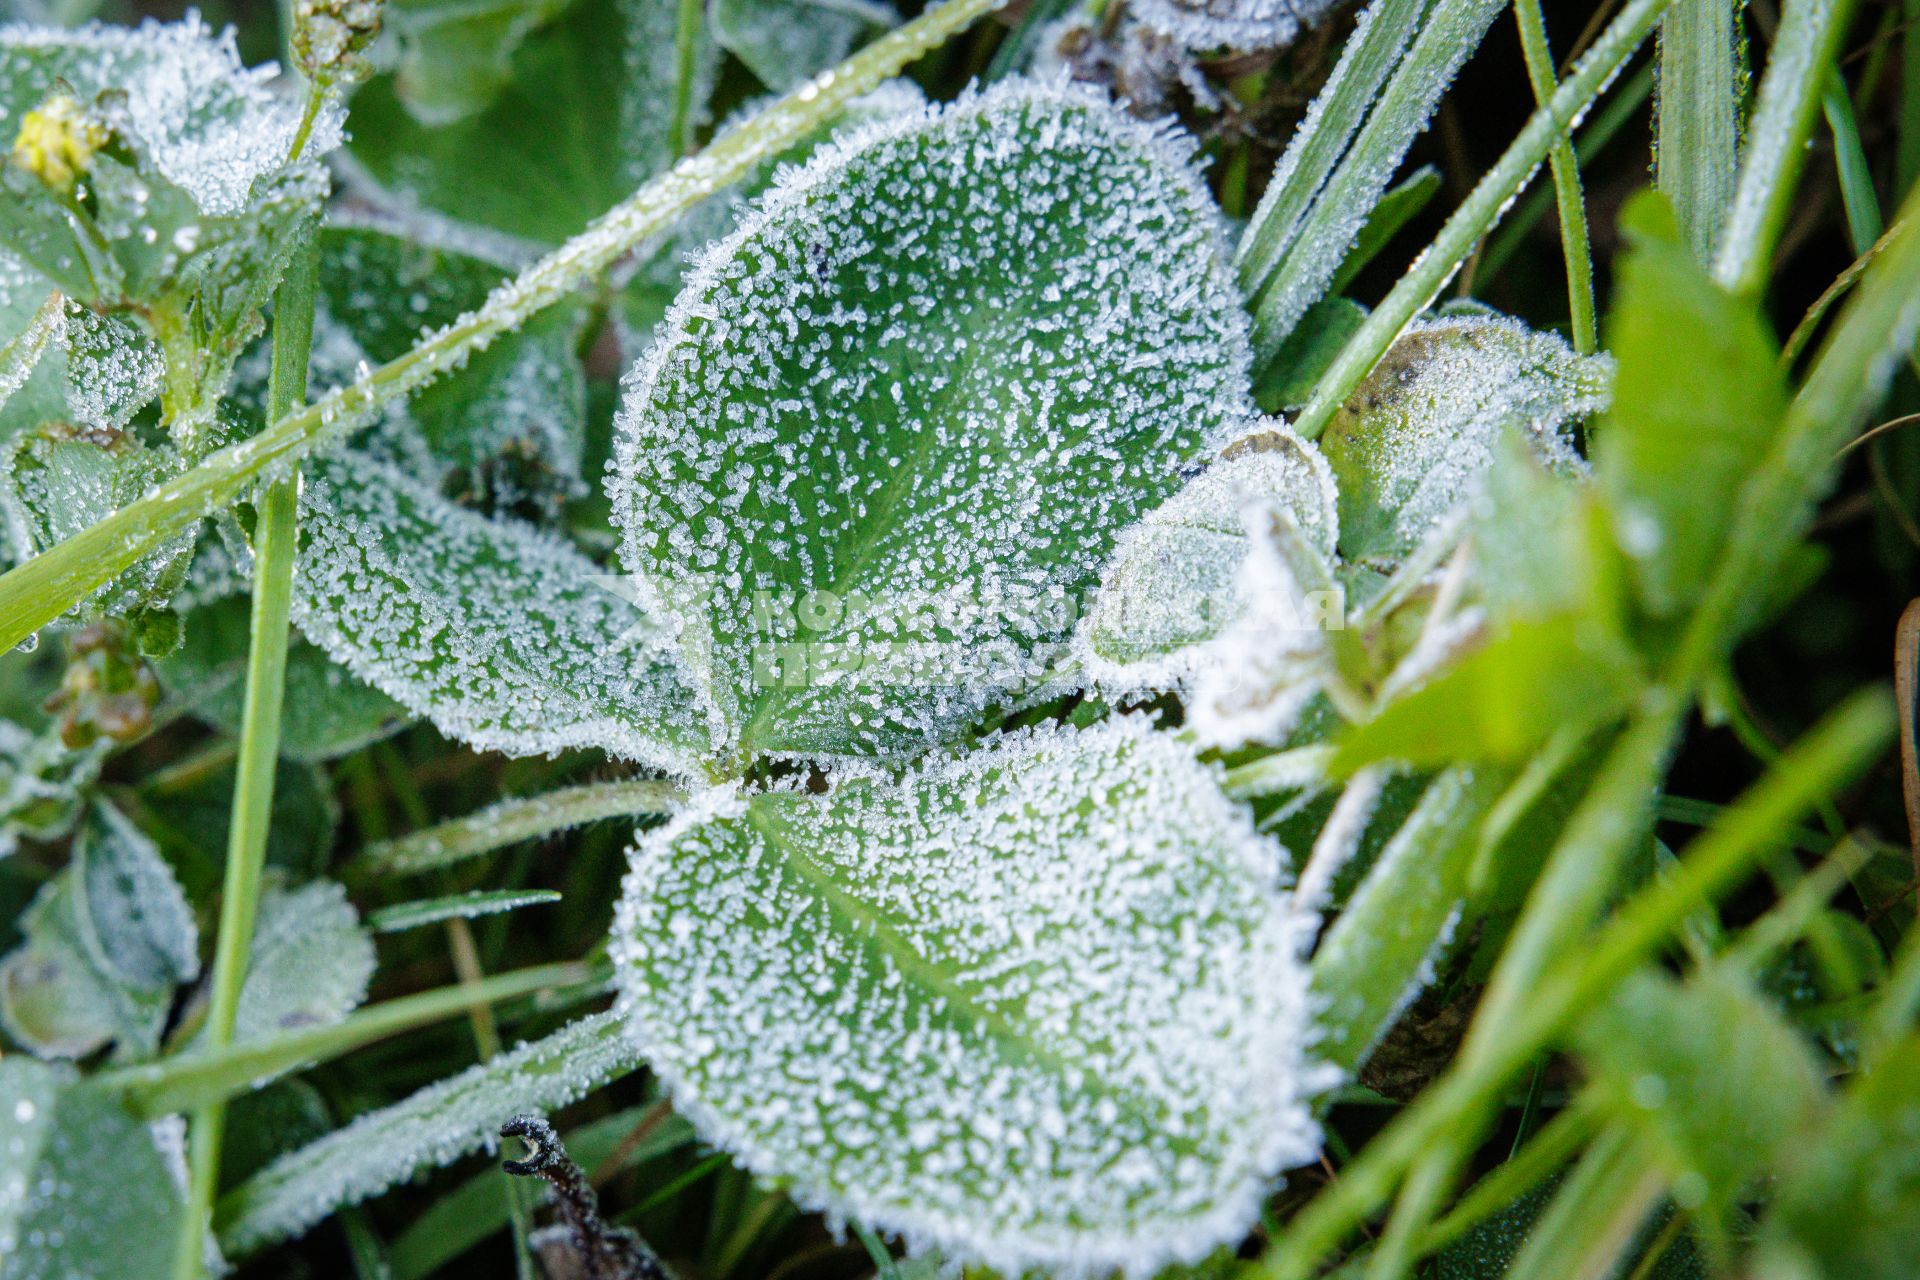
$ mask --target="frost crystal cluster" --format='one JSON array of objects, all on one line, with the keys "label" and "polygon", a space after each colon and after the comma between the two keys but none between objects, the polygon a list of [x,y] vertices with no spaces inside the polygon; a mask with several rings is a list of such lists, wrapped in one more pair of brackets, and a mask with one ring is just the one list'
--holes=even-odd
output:
[{"label": "frost crystal cluster", "polygon": [[1250,417],[1244,318],[1221,262],[1217,222],[1183,145],[1082,92],[1012,81],[948,107],[917,112],[844,137],[776,185],[759,210],[699,264],[628,390],[611,489],[627,567],[683,625],[696,666],[722,704],[733,751],[820,757],[902,757],[937,743],[993,704],[1038,683],[1069,633],[1075,597],[1091,587],[1120,530],[1166,495],[1219,426]]},{"label": "frost crystal cluster", "polygon": [[826,795],[721,787],[636,846],[614,934],[624,1009],[639,1047],[699,1129],[759,1172],[787,1177],[801,1201],[1015,1273],[1029,1266],[1147,1274],[1168,1261],[1192,1260],[1241,1233],[1274,1174],[1312,1156],[1318,1136],[1301,1099],[1321,1082],[1308,1061],[1308,1019],[1299,954],[1304,924],[1280,886],[1280,854],[1179,743],[1124,719],[1087,732],[1036,731],[891,782],[853,778]]}]

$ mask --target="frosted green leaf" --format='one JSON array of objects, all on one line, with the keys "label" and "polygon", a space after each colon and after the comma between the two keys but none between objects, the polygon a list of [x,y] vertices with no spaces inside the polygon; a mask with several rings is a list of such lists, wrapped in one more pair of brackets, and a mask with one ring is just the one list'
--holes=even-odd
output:
[{"label": "frosted green leaf", "polygon": [[1239,612],[1197,659],[1186,706],[1188,724],[1203,743],[1227,749],[1254,742],[1280,746],[1319,693],[1335,662],[1331,633],[1346,626],[1344,596],[1319,545],[1300,527],[1291,511],[1267,501],[1246,516],[1247,547],[1237,569],[1233,589]]},{"label": "frosted green leaf", "polygon": [[1064,649],[1080,594],[1091,588],[1121,529],[1176,489],[1179,471],[1229,426],[1250,419],[1245,322],[1219,256],[1216,216],[1181,144],[1082,91],[1011,81],[957,103],[881,123],[833,143],[775,185],[759,211],[703,259],[628,387],[610,490],[627,568],[645,597],[684,620],[686,644],[728,718],[724,749],[743,754],[901,757],[941,742],[992,704],[1034,686]]},{"label": "frosted green leaf", "polygon": [[374,1197],[420,1169],[442,1166],[474,1150],[496,1145],[499,1126],[517,1112],[556,1110],[639,1065],[614,1014],[585,1017],[543,1039],[531,1042],[425,1088],[397,1104],[367,1113],[316,1142],[277,1159],[220,1201],[215,1228],[225,1251],[240,1257],[308,1229],[338,1207]]},{"label": "frosted green leaf", "polygon": [[1290,44],[1304,26],[1314,23],[1333,8],[1336,0],[1129,0],[1127,11],[1140,23],[1178,42],[1192,52],[1267,50]]},{"label": "frosted green leaf", "polygon": [[1303,1100],[1324,1078],[1307,1060],[1308,1012],[1298,951],[1305,923],[1280,885],[1281,855],[1181,743],[1121,719],[1087,731],[1031,731],[894,781],[854,777],[826,795],[719,787],[635,845],[612,940],[623,1010],[635,1040],[683,1116],[757,1175],[780,1179],[800,1203],[1014,1275],[1030,1267],[1145,1274],[1240,1239],[1280,1171],[1312,1157],[1318,1137]]},{"label": "frosted green leaf", "polygon": [[395,82],[396,92],[416,118],[426,124],[442,124],[468,116],[488,105],[511,78],[512,56],[527,36],[564,10],[568,0],[496,0],[478,5],[469,0],[389,0],[383,22],[399,43],[400,59]]},{"label": "frosted green leaf", "polygon": [[[587,391],[577,351],[587,319],[585,300],[571,297],[549,308],[409,399],[407,413],[427,452],[459,480],[462,490],[487,496],[497,505],[553,503],[586,491],[582,476]],[[402,228],[371,225],[330,229],[321,235],[320,302],[329,318],[343,327],[374,364],[399,358],[417,342],[423,330],[438,328],[483,305],[492,289],[510,274],[507,265],[475,255],[482,246],[450,243],[396,234]],[[335,374],[343,382],[358,370],[340,369]],[[319,391],[334,385],[331,378],[315,385]]]},{"label": "frosted green leaf", "polygon": [[80,1081],[71,1069],[12,1056],[0,1061],[0,1280],[47,1280],[51,1277],[84,1277],[88,1280],[147,1280],[170,1273],[172,1251],[179,1228],[181,1198],[152,1128],[128,1113],[110,1093]]},{"label": "frosted green leaf", "polygon": [[36,734],[10,720],[0,720],[0,858],[13,853],[21,836],[48,841],[67,834],[111,744],[103,741],[77,751],[66,746],[52,727]]},{"label": "frosted green leaf", "polygon": [[363,1001],[376,963],[374,946],[340,884],[317,879],[294,890],[270,889],[261,899],[245,978],[238,1004],[233,1038],[236,1043],[269,1038],[282,1032],[340,1021]]},{"label": "frosted green leaf", "polygon": [[[70,302],[59,308],[32,364],[20,372],[25,375],[0,404],[0,442],[49,422],[64,422],[95,430],[125,429],[134,414],[158,394],[164,367],[158,345],[134,323]],[[0,340],[26,334],[54,287],[44,276],[14,257],[0,251]]]},{"label": "frosted green leaf", "polygon": [[1121,538],[1075,640],[1083,669],[1104,683],[1163,688],[1177,681],[1199,655],[1200,647],[1237,621],[1249,604],[1240,595],[1241,567],[1248,552],[1247,513],[1249,507],[1287,511],[1309,545],[1330,560],[1337,538],[1337,497],[1327,464],[1317,449],[1277,421],[1240,440]]},{"label": "frosted green leaf", "polygon": [[144,991],[164,991],[199,977],[198,932],[191,907],[173,873],[151,840],[118,810],[101,800],[90,807],[72,851],[83,941],[100,969],[124,985]]},{"label": "frosted green leaf", "polygon": [[[691,265],[703,257],[708,246],[730,234],[784,166],[802,164],[815,149],[838,133],[925,108],[925,95],[910,81],[897,78],[850,102],[832,122],[784,152],[768,158],[737,183],[719,191],[692,208],[666,231],[636,250],[632,262],[620,278],[622,307],[619,315],[622,345],[634,357],[644,353],[653,333],[679,293]],[[724,125],[721,133],[754,116],[751,102]]]},{"label": "frosted green leaf", "polygon": [[708,17],[717,43],[740,59],[768,89],[783,92],[816,73],[843,60],[867,30],[891,28],[899,19],[890,7],[875,0],[713,0]]},{"label": "frosted green leaf", "polygon": [[[192,362],[200,396],[217,386],[249,335],[299,233],[317,214],[329,186],[321,156],[339,142],[340,111],[331,104],[319,113],[301,159],[286,160],[303,112],[299,103],[268,88],[274,68],[243,69],[231,33],[216,37],[191,16],[178,24],[143,23],[137,30],[95,25],[72,31],[19,26],[0,29],[0,131],[12,137],[56,91],[63,97],[67,131],[87,138],[80,156],[36,162],[32,147],[14,152],[0,167],[0,242],[79,301],[102,307],[137,309]],[[183,439],[195,439],[206,423],[193,413],[178,425]],[[50,132],[42,117],[35,133]]]},{"label": "frosted green leaf", "polygon": [[295,581],[294,617],[304,634],[357,676],[449,734],[482,749],[529,755],[590,746],[670,772],[689,773],[709,742],[708,718],[680,674],[678,651],[658,623],[597,582],[598,567],[557,539],[512,521],[488,519],[456,506],[385,465],[349,454],[310,465],[302,494],[302,546]]},{"label": "frosted green leaf", "polygon": [[[243,68],[231,30],[216,37],[196,16],[179,23],[143,22],[137,29],[97,24],[75,30],[10,26],[0,30],[0,131],[14,135],[25,113],[38,107],[59,79],[84,103],[109,90],[126,96],[125,118],[166,178],[189,194],[201,210],[212,215],[235,215],[257,196],[262,180],[283,170],[301,114],[300,102],[275,94],[270,86],[276,67]],[[317,157],[338,141],[339,116],[330,110],[321,114],[307,154]]]},{"label": "frosted green leaf", "polygon": [[1339,486],[1341,551],[1349,560],[1396,560],[1413,549],[1440,521],[1475,496],[1505,434],[1518,433],[1552,466],[1566,470],[1583,466],[1571,442],[1570,427],[1606,405],[1612,369],[1609,358],[1579,356],[1559,338],[1499,317],[1464,316],[1426,320],[1410,326],[1337,414],[1320,441]]},{"label": "frosted green leaf", "polygon": [[[355,94],[352,156],[389,198],[540,243],[560,243],[680,155],[678,140],[669,137],[677,72],[676,39],[678,0],[577,0],[555,21],[528,36],[511,55],[508,79],[484,110],[439,126],[423,125],[400,99],[392,77],[377,77]],[[696,115],[704,108],[718,53],[703,31],[696,45],[692,106]]]}]

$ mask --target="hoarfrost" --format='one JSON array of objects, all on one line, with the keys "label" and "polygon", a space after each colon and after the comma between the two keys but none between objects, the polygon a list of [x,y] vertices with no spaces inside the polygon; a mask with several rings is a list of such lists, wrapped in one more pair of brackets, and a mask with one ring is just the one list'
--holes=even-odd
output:
[{"label": "hoarfrost", "polygon": [[1185,143],[1081,90],[1012,80],[951,105],[872,125],[834,142],[776,184],[761,209],[698,264],[648,357],[630,375],[610,489],[627,569],[673,608],[706,663],[738,749],[779,755],[900,757],[940,742],[991,704],[1036,684],[1070,635],[1072,598],[1091,587],[1120,530],[1166,495],[1220,424],[1252,419],[1245,320],[1224,268],[1215,214]]},{"label": "hoarfrost", "polygon": [[1335,7],[1336,0],[1128,0],[1127,8],[1140,23],[1181,43],[1187,49],[1194,52],[1229,50],[1250,51],[1272,49],[1291,43],[1302,28],[1319,20]]},{"label": "hoarfrost", "polygon": [[318,879],[293,890],[269,890],[261,899],[244,982],[237,1007],[233,1038],[236,1043],[268,1038],[295,1029],[338,1022],[363,1002],[377,961],[373,944],[340,884]]},{"label": "hoarfrost", "polygon": [[1439,522],[1475,497],[1506,433],[1518,433],[1550,467],[1567,471],[1584,467],[1570,438],[1570,425],[1607,404],[1612,368],[1610,358],[1579,356],[1557,336],[1533,331],[1505,317],[1466,316],[1413,323],[1336,415],[1320,442],[1339,484],[1342,549],[1349,559],[1398,558],[1416,546]]},{"label": "hoarfrost", "polygon": [[635,844],[612,939],[624,1018],[682,1115],[756,1174],[783,1179],[800,1203],[1014,1275],[1032,1267],[1144,1275],[1240,1238],[1281,1170],[1312,1158],[1319,1138],[1304,1099],[1329,1081],[1308,1059],[1309,1015],[1299,949],[1307,925],[1281,887],[1282,855],[1179,742],[1125,717],[1088,731],[1031,730],[892,781],[855,777],[826,796],[720,787]]},{"label": "hoarfrost", "polygon": [[[75,30],[21,26],[0,27],[0,64],[7,68],[0,97],[0,134],[13,135],[23,114],[36,107],[58,80],[64,80],[84,102],[110,90],[125,95],[126,110],[116,123],[131,129],[148,148],[163,175],[188,193],[204,215],[229,216],[243,212],[258,180],[283,168],[302,114],[300,105],[272,92],[273,67],[243,68],[231,28],[216,37],[192,12],[182,23],[164,24],[149,19],[135,29],[95,24]],[[342,114],[331,104],[316,119],[305,154],[316,158],[339,144]]]},{"label": "hoarfrost", "polygon": [[1287,512],[1271,505],[1247,512],[1248,549],[1240,567],[1236,584],[1240,614],[1201,654],[1186,707],[1189,725],[1204,744],[1231,749],[1254,741],[1278,746],[1320,690],[1331,660],[1328,630],[1346,625],[1341,594],[1332,586],[1329,566]]},{"label": "hoarfrost", "polygon": [[560,893],[549,890],[501,890],[497,891],[476,891],[399,904],[376,911],[369,918],[369,926],[380,933],[397,932],[455,919],[469,919],[517,909],[524,906],[548,904],[560,900]]},{"label": "hoarfrost", "polygon": [[1250,506],[1269,504],[1288,513],[1312,548],[1331,560],[1337,539],[1337,496],[1329,468],[1317,448],[1275,420],[1231,446],[1217,460],[1122,537],[1102,576],[1100,588],[1078,629],[1074,646],[1081,668],[1099,684],[1132,689],[1171,688],[1189,671],[1205,645],[1238,620],[1248,603],[1241,590],[1240,569],[1249,548],[1245,513]]},{"label": "hoarfrost", "polygon": [[440,1166],[496,1141],[497,1128],[514,1113],[557,1109],[638,1065],[614,1014],[585,1017],[543,1039],[530,1042],[422,1090],[392,1106],[364,1114],[342,1128],[273,1162],[223,1200],[222,1248],[239,1257],[306,1230],[340,1206],[358,1203],[382,1192],[421,1169]]},{"label": "hoarfrost", "polygon": [[768,89],[782,93],[805,79],[843,60],[865,30],[890,28],[900,20],[891,7],[875,0],[715,0],[708,15],[717,42],[741,60]]},{"label": "hoarfrost", "polygon": [[191,907],[170,868],[152,841],[119,811],[102,801],[91,807],[73,849],[82,937],[94,962],[121,983],[144,991],[165,990],[199,976],[198,933]]},{"label": "hoarfrost", "polygon": [[709,744],[709,721],[684,681],[673,637],[594,582],[598,567],[557,539],[515,522],[485,518],[450,503],[382,463],[349,454],[311,464],[302,492],[303,545],[295,581],[294,617],[305,635],[359,677],[449,734],[480,748],[524,755],[591,746],[676,774],[688,774]]}]

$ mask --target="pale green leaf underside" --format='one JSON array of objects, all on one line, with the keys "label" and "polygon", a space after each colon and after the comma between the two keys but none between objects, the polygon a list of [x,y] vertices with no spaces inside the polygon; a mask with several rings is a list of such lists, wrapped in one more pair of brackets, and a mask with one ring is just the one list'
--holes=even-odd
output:
[{"label": "pale green leaf underside", "polygon": [[1215,216],[1186,156],[1168,138],[1081,92],[1012,81],[949,107],[905,116],[834,143],[773,189],[760,212],[709,254],[688,284],[626,396],[613,497],[627,568],[682,614],[740,754],[900,757],[941,741],[993,703],[1038,681],[1070,632],[1075,597],[1091,588],[1119,530],[1176,488],[1179,472],[1222,427],[1251,417],[1244,316],[1217,253]]},{"label": "pale green leaf underside", "polygon": [[513,521],[487,519],[438,497],[384,464],[348,453],[310,466],[302,494],[302,547],[295,582],[294,616],[303,633],[355,674],[450,735],[480,748],[524,755],[589,746],[675,773],[690,773],[709,740],[706,719],[679,673],[668,640],[628,603],[595,582],[598,567],[555,538]]},{"label": "pale green leaf underside", "polygon": [[1247,518],[1277,509],[1291,517],[1311,547],[1330,560],[1338,537],[1337,497],[1327,464],[1317,449],[1278,422],[1242,440],[1127,533],[1109,562],[1077,640],[1084,667],[1103,682],[1151,686],[1178,679],[1202,646],[1240,618],[1245,603],[1238,590],[1248,549]]},{"label": "pale green leaf underside", "polygon": [[1404,557],[1441,520],[1475,496],[1505,434],[1518,434],[1553,467],[1579,467],[1570,438],[1570,425],[1606,406],[1613,363],[1605,357],[1580,357],[1562,340],[1499,316],[1460,316],[1421,321],[1411,325],[1331,422],[1320,442],[1340,488],[1340,550],[1351,560]]},{"label": "pale green leaf underside", "polygon": [[637,1065],[616,1018],[606,1014],[580,1019],[550,1036],[519,1047],[426,1088],[397,1104],[366,1114],[316,1142],[277,1159],[221,1200],[215,1224],[223,1248],[238,1257],[306,1230],[341,1205],[357,1203],[379,1193],[422,1168],[440,1166],[495,1140],[500,1124],[518,1112],[555,1110]]},{"label": "pale green leaf underside", "polygon": [[1083,732],[1034,732],[909,775],[903,783],[848,779],[828,796],[718,788],[636,845],[613,937],[624,1012],[636,1040],[684,1115],[756,1173],[786,1181],[799,1202],[1013,1274],[1035,1265],[1150,1272],[1157,1263],[1196,1258],[1246,1231],[1274,1174],[1315,1151],[1316,1133],[1301,1100],[1320,1074],[1305,1064],[1306,1017],[1299,920],[1279,884],[1279,854],[1180,743],[1125,720]]}]

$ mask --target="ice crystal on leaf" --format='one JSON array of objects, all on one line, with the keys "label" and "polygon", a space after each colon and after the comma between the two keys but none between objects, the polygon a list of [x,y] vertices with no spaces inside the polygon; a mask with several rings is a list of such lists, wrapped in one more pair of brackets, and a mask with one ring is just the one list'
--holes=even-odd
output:
[{"label": "ice crystal on leaf", "polygon": [[1225,425],[1251,418],[1245,319],[1221,261],[1216,216],[1181,144],[1085,91],[1007,81],[988,92],[871,127],[835,142],[776,184],[759,211],[701,261],[627,390],[611,489],[626,567],[685,622],[690,646],[729,718],[730,747],[744,754],[901,757],[940,742],[991,704],[1037,683],[1068,637],[1078,594],[1091,588],[1120,530],[1175,489],[1179,473]]},{"label": "ice crystal on leaf", "polygon": [[1560,468],[1583,467],[1571,441],[1570,427],[1606,405],[1612,365],[1605,357],[1580,357],[1558,337],[1530,330],[1516,321],[1491,315],[1434,318],[1412,324],[1335,417],[1320,442],[1340,487],[1341,551],[1352,560],[1397,559],[1415,547],[1437,523],[1474,497],[1494,460],[1499,439],[1510,431],[1523,435],[1543,459]]},{"label": "ice crystal on leaf", "polygon": [[338,1206],[356,1203],[381,1192],[422,1168],[443,1165],[484,1145],[493,1145],[500,1123],[518,1112],[555,1110],[638,1065],[614,1015],[604,1014],[580,1019],[552,1035],[521,1046],[428,1087],[394,1105],[364,1114],[343,1128],[275,1160],[222,1200],[219,1229],[222,1248],[243,1255],[309,1228]]},{"label": "ice crystal on leaf", "polygon": [[670,632],[594,582],[599,568],[564,543],[521,523],[486,518],[453,504],[382,463],[348,453],[312,465],[303,487],[301,524],[304,538],[295,585],[294,617],[305,635],[353,673],[454,737],[484,749],[530,754],[593,746],[673,773],[688,773],[709,742],[709,721],[684,679]]},{"label": "ice crystal on leaf", "polygon": [[[328,185],[319,157],[338,142],[341,115],[332,105],[320,113],[301,160],[287,161],[302,109],[268,89],[271,67],[248,72],[240,63],[231,33],[216,38],[195,18],[176,24],[145,23],[137,29],[92,26],[72,31],[26,27],[0,28],[0,136],[12,135],[55,106],[70,112],[89,142],[62,162],[74,173],[63,185],[30,147],[16,148],[0,176],[0,240],[75,299],[101,307],[140,307],[182,316],[192,309],[199,344],[231,360],[278,276],[294,235],[317,212]],[[74,183],[85,189],[85,202],[73,199]]]},{"label": "ice crystal on leaf", "polygon": [[1128,0],[1127,8],[1141,24],[1174,39],[1193,52],[1228,50],[1266,50],[1291,43],[1303,27],[1317,21],[1334,7],[1335,0]]},{"label": "ice crystal on leaf", "polygon": [[1124,719],[1088,731],[1032,731],[891,781],[853,777],[826,795],[720,787],[635,844],[613,940],[624,1014],[639,1047],[697,1129],[760,1175],[784,1179],[800,1203],[902,1234],[911,1244],[1016,1274],[1029,1267],[1143,1275],[1240,1238],[1278,1171],[1311,1158],[1318,1138],[1302,1099],[1325,1081],[1309,1060],[1300,917],[1281,885],[1281,855],[1179,742]]},{"label": "ice crystal on leaf", "polygon": [[1310,546],[1331,560],[1337,537],[1337,499],[1330,471],[1317,448],[1277,421],[1242,439],[1122,537],[1076,639],[1083,668],[1099,681],[1137,687],[1165,686],[1191,667],[1200,647],[1235,622],[1245,609],[1240,568],[1248,553],[1247,512],[1276,506],[1290,515]]}]

